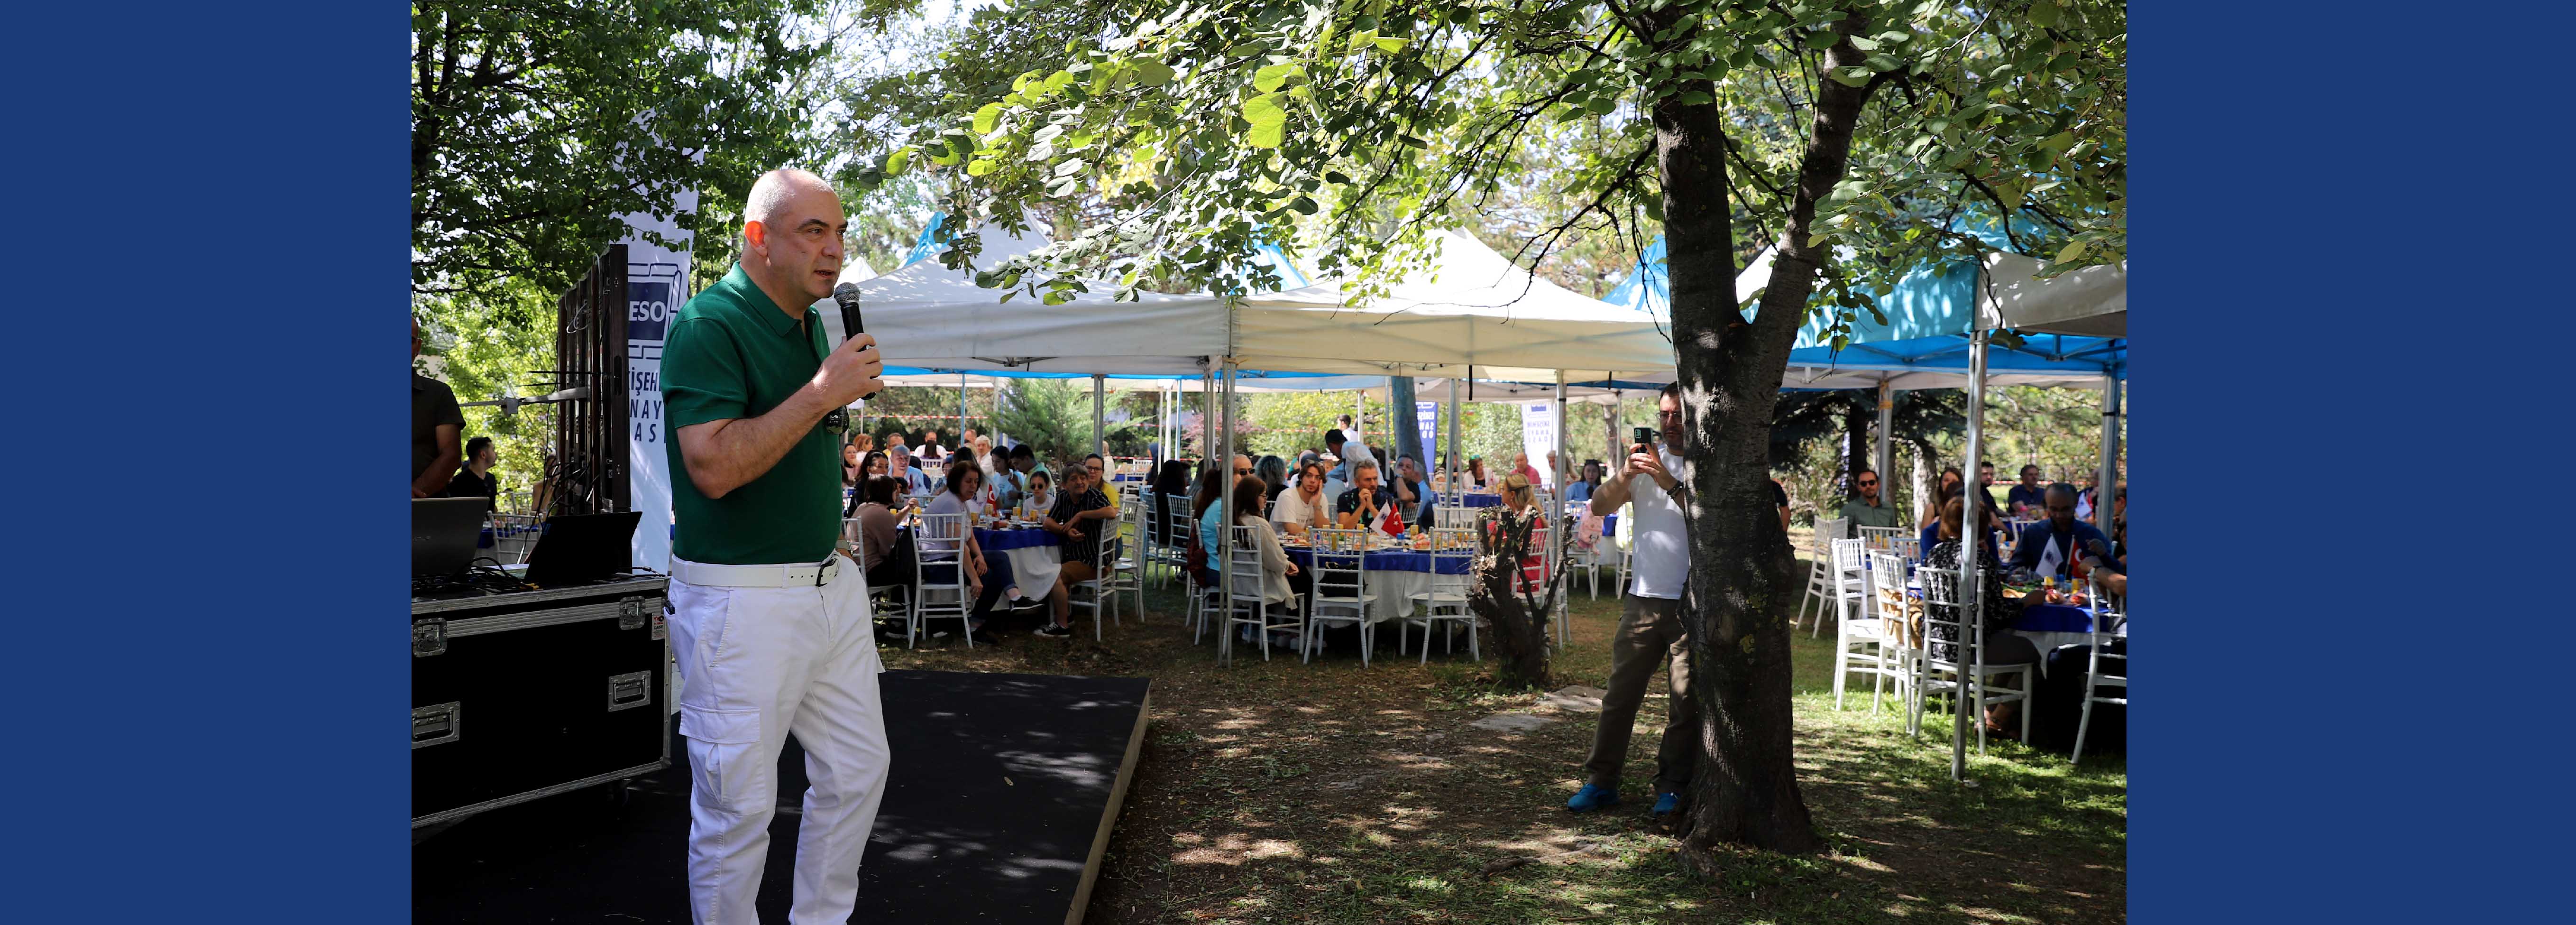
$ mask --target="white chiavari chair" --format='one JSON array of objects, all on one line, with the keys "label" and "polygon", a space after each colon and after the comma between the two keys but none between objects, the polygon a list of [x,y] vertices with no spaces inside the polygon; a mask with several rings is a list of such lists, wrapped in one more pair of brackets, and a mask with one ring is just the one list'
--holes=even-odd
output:
[{"label": "white chiavari chair", "polygon": [[1368,665],[1372,652],[1368,610],[1377,595],[1368,590],[1365,556],[1366,529],[1331,529],[1311,531],[1317,538],[1313,548],[1312,591],[1306,609],[1305,629],[1301,644],[1307,662],[1320,645],[1322,624],[1347,622],[1358,628],[1363,666]]},{"label": "white chiavari chair", "polygon": [[[1431,553],[1433,567],[1428,591],[1410,596],[1414,615],[1399,623],[1399,655],[1405,653],[1407,626],[1418,626],[1425,631],[1421,661],[1427,663],[1429,636],[1443,623],[1464,624],[1469,635],[1471,656],[1481,662],[1475,619],[1468,605],[1470,587],[1475,578],[1471,570],[1476,547],[1473,530],[1435,529],[1432,533],[1434,547]],[[1450,652],[1454,652],[1454,628],[1443,636]]]},{"label": "white chiavari chair", "polygon": [[923,513],[915,530],[915,599],[907,618],[907,647],[913,647],[932,618],[959,618],[969,649],[973,648],[971,606],[963,544],[967,515],[962,513],[940,514]]},{"label": "white chiavari chair", "polygon": [[[1951,708],[1970,710],[1968,723],[1976,727],[1979,755],[1986,753],[1984,709],[1988,704],[2020,701],[2024,708],[2020,711],[2021,737],[2027,743],[2035,705],[2032,693],[2038,666],[2032,663],[1990,664],[1985,661],[1985,634],[1982,624],[1966,625],[1966,608],[1960,605],[1960,577],[1956,569],[1926,567],[1915,570],[1924,591],[1923,625],[1926,637],[1923,656],[1915,661],[1917,668],[1909,726],[1919,737],[1925,696],[1935,689],[1951,693]],[[2021,684],[2016,688],[1998,686],[1995,677],[2018,674]],[[1983,581],[1997,580],[1995,576],[1980,576]]]}]

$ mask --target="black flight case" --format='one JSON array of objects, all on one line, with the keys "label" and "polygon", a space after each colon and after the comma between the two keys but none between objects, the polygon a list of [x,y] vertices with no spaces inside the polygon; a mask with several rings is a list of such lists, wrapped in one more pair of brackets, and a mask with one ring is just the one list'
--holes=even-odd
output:
[{"label": "black flight case", "polygon": [[669,645],[665,615],[666,578],[653,577],[569,588],[414,601],[412,622],[412,826],[417,828],[539,798],[651,774],[670,766]]}]

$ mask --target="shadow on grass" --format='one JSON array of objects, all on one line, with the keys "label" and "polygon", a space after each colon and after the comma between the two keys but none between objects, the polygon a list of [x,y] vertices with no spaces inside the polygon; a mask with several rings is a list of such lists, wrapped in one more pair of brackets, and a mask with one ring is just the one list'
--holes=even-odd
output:
[{"label": "shadow on grass", "polygon": [[[1828,849],[1804,857],[1728,848],[1717,879],[1687,875],[1676,861],[1677,842],[1649,818],[1636,782],[1649,777],[1666,709],[1661,678],[1651,682],[1630,748],[1628,803],[1603,813],[1576,817],[1563,810],[1594,732],[1593,716],[1538,705],[1534,693],[1496,690],[1487,664],[1435,651],[1426,667],[1410,656],[1362,666],[1347,639],[1309,665],[1290,658],[1215,666],[1213,644],[1190,645],[1176,590],[1148,591],[1150,619],[1111,629],[1106,644],[1018,638],[970,655],[954,650],[895,656],[889,664],[990,670],[1138,674],[1155,677],[1154,721],[1089,914],[1101,922],[1857,922],[2114,922],[2125,918],[2125,767],[2116,756],[2073,769],[2059,756],[2000,740],[1969,762],[1974,788],[1949,780],[1946,714],[1931,711],[1922,740],[1908,736],[1892,695],[1874,718],[1862,696],[1833,709],[1828,639],[1796,636],[1795,704],[1801,785]],[[1573,596],[1574,645],[1557,656],[1555,684],[1604,684],[1618,603]],[[1499,732],[1466,725],[1498,712],[1532,713],[1555,720],[1523,732]]]}]

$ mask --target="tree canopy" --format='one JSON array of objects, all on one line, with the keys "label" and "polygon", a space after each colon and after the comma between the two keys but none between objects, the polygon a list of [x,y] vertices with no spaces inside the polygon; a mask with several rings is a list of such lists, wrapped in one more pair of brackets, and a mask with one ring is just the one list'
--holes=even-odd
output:
[{"label": "tree canopy", "polygon": [[[602,247],[627,235],[621,215],[646,212],[668,218],[681,191],[698,191],[708,208],[679,220],[687,230],[719,229],[760,172],[812,157],[811,89],[803,79],[829,54],[834,33],[913,5],[916,0],[661,0],[638,2],[524,4],[497,0],[414,0],[411,50],[413,286],[416,292],[478,291],[509,277],[527,276],[545,291],[561,290],[584,272]],[[697,237],[723,251],[725,234]]]},{"label": "tree canopy", "polygon": [[[1014,77],[1007,92],[951,96],[948,116],[856,178],[864,186],[926,166],[961,174],[946,211],[1014,228],[1067,205],[1094,216],[1038,252],[983,268],[978,281],[1060,303],[1082,287],[1074,272],[1109,276],[1127,298],[1148,285],[1235,291],[1278,284],[1248,259],[1263,244],[1303,253],[1363,300],[1421,259],[1428,234],[1509,195],[1564,204],[1507,254],[1535,266],[1578,231],[1614,236],[1639,249],[1658,225],[1666,235],[1691,502],[1691,652],[1711,720],[1689,803],[1694,866],[1714,869],[1714,840],[1799,851],[1816,843],[1790,761],[1786,617],[1797,586],[1785,538],[1767,502],[1768,431],[1788,350],[1809,312],[1826,311],[1836,340],[1910,269],[1987,250],[1987,228],[2012,250],[2054,259],[2053,271],[2125,258],[2125,7],[2095,0],[2010,0],[1985,9],[1917,0],[1520,0],[1317,0],[1309,3],[1062,1],[1025,4],[994,16],[1071,15],[1079,28],[1054,61]],[[1768,287],[1736,293],[1732,276],[1748,248],[1778,248]],[[948,260],[971,264],[980,244],[968,233]]]}]

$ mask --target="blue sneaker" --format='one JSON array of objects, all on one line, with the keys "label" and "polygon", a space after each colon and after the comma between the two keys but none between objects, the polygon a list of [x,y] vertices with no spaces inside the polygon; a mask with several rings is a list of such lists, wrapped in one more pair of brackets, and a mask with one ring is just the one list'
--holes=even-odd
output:
[{"label": "blue sneaker", "polygon": [[1591,784],[1585,784],[1566,804],[1568,809],[1574,812],[1588,812],[1617,805],[1619,798],[1616,789],[1604,788]]},{"label": "blue sneaker", "polygon": [[1674,792],[1662,792],[1659,796],[1651,811],[1652,815],[1669,815],[1678,810],[1678,794]]}]

